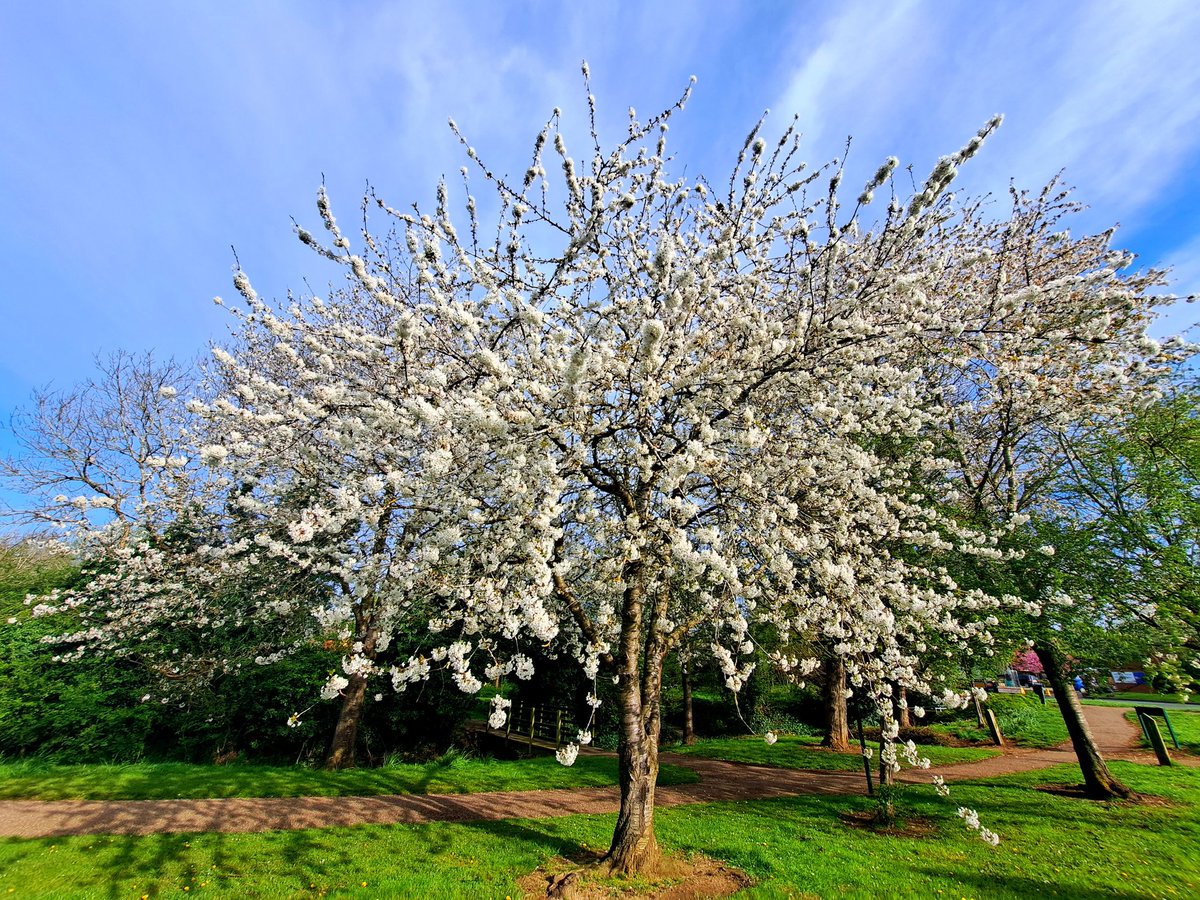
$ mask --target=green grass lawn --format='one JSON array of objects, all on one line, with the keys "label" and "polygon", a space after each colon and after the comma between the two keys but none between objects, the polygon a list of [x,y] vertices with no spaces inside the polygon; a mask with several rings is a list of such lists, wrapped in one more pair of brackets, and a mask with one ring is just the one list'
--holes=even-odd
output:
[{"label": "green grass lawn", "polygon": [[[804,736],[781,736],[774,745],[769,745],[760,737],[749,736],[744,737],[700,740],[695,745],[672,747],[671,752],[708,758],[789,768],[842,771],[862,771],[862,757],[857,749],[847,753],[836,753],[820,746],[820,738]],[[933,765],[941,765],[979,760],[998,755],[1000,751],[992,748],[924,746],[919,747],[921,754],[930,758]]]},{"label": "green grass lawn", "polygon": [[[869,800],[859,797],[814,797],[680,807],[658,811],[658,837],[666,849],[700,851],[744,869],[758,882],[742,896],[758,898],[1031,898],[1181,898],[1200,895],[1200,770],[1113,763],[1117,776],[1138,790],[1165,798],[1167,805],[1101,804],[1051,795],[1032,789],[1040,783],[1078,781],[1078,771],[1068,767],[994,779],[990,785],[955,785],[949,798],[939,798],[926,788],[907,788],[900,802],[903,813],[924,818],[931,834],[916,839],[881,835],[842,825],[837,813],[867,808]],[[518,896],[516,880],[553,855],[569,855],[608,846],[614,815],[486,823],[379,826],[257,834],[0,840],[0,896],[36,898],[185,897],[371,897],[476,898]],[[984,824],[1002,835],[1000,847],[987,847],[964,828],[954,811],[959,804],[976,808]]]},{"label": "green grass lawn", "polygon": [[[988,698],[988,705],[993,711],[1005,739],[1026,747],[1043,748],[1055,747],[1067,741],[1069,737],[1061,713],[1052,698],[1044,705],[1034,695],[994,694]],[[971,715],[933,725],[933,728],[960,739],[970,741],[990,741],[990,736],[986,729],[979,727],[972,710]]]},{"label": "green grass lawn", "polygon": [[[331,772],[300,767],[247,765],[210,766],[181,763],[143,763],[124,765],[53,765],[37,761],[0,763],[0,799],[89,799],[98,800],[239,797],[341,796],[428,793],[461,793],[602,786],[618,783],[616,758],[581,755],[572,767],[565,767],[549,756],[510,761],[483,760],[452,756],[426,764],[399,764],[376,768]],[[659,784],[694,783],[698,778],[693,771],[675,766],[662,766]]]}]

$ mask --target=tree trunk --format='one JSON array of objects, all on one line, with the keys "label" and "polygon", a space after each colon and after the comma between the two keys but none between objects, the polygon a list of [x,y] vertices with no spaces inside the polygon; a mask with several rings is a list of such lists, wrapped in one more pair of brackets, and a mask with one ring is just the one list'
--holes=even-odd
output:
[{"label": "tree trunk", "polygon": [[683,700],[683,744],[688,745],[695,743],[692,689],[687,658],[681,658],[681,676]]},{"label": "tree trunk", "polygon": [[897,723],[901,729],[908,729],[912,727],[912,722],[909,707],[907,701],[907,690],[904,686],[896,685],[894,694]]},{"label": "tree trunk", "polygon": [[329,770],[337,770],[354,767],[357,733],[362,717],[367,686],[367,678],[360,674],[349,676],[349,683],[342,693],[342,703],[336,727],[325,766]]},{"label": "tree trunk", "polygon": [[848,752],[850,748],[850,740],[846,697],[844,693],[846,684],[846,670],[844,660],[835,654],[831,656],[826,666],[826,674],[824,685],[828,730],[822,744],[840,752]]},{"label": "tree trunk", "polygon": [[[336,727],[325,766],[329,770],[337,770],[354,767],[357,734],[362,718],[369,676],[361,674],[348,675],[348,686],[341,692],[342,702]],[[361,655],[374,664],[379,631],[373,619],[374,609],[365,605],[356,612],[357,633],[362,644]]]},{"label": "tree trunk", "polygon": [[[654,870],[660,857],[654,830],[654,808],[655,788],[658,771],[657,721],[653,731],[638,724],[629,729],[629,706],[623,703],[622,718],[622,734],[618,747],[621,802],[615,832],[606,860],[611,873],[637,874]],[[635,717],[642,719],[639,711]]]},{"label": "tree trunk", "polygon": [[1054,692],[1055,699],[1062,714],[1083,775],[1086,795],[1094,799],[1103,800],[1134,797],[1135,793],[1113,776],[1099,752],[1084,716],[1083,711],[1072,685],[1067,682],[1057,650],[1050,641],[1038,641],[1034,649],[1044,669],[1044,673]]},{"label": "tree trunk", "polygon": [[661,856],[654,833],[654,800],[658,766],[658,740],[661,722],[661,688],[663,653],[657,634],[652,634],[643,649],[641,621],[644,595],[640,577],[640,565],[630,565],[627,569],[627,582],[617,663],[620,734],[618,743],[620,806],[615,832],[605,862],[612,874],[637,874],[654,871]]}]

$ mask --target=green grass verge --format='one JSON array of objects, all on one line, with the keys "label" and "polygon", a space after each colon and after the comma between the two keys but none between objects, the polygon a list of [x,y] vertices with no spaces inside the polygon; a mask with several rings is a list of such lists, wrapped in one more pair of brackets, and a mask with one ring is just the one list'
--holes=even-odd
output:
[{"label": "green grass verge", "polygon": [[[1078,771],[1070,767],[995,779],[991,785],[956,785],[944,800],[923,787],[907,789],[900,800],[903,815],[923,818],[931,833],[921,838],[885,836],[844,826],[837,814],[868,808],[862,797],[808,797],[663,809],[658,812],[658,840],[668,849],[704,852],[746,870],[758,883],[741,896],[757,898],[953,898],[1140,898],[1200,895],[1200,770],[1113,764],[1115,773],[1134,788],[1171,801],[1160,805],[1101,804],[1051,795],[1032,789],[1043,782],[1078,781]],[[0,897],[46,898],[179,897],[406,897],[441,898],[518,897],[517,879],[551,857],[607,846],[615,818],[610,815],[486,823],[380,826],[242,835],[90,837],[0,841]],[[1002,835],[1000,847],[988,847],[967,831],[954,813],[958,804],[976,808],[984,824]]]},{"label": "green grass verge", "polygon": [[[377,768],[330,772],[300,767],[246,765],[212,766],[177,763],[143,763],[124,765],[53,765],[36,761],[0,763],[0,799],[81,799],[102,800],[248,797],[355,796],[394,794],[463,793],[604,786],[618,783],[616,758],[581,755],[572,767],[563,767],[551,756],[511,761],[483,760],[451,756],[426,764],[400,764]],[[674,766],[662,766],[658,784],[694,783],[699,777],[691,770]]]},{"label": "green grass verge", "polygon": [[[819,738],[804,736],[781,736],[774,745],[769,745],[760,737],[745,737],[702,740],[693,745],[670,748],[672,753],[777,767],[837,771],[862,771],[862,758],[857,749],[849,753],[837,753],[821,747]],[[921,745],[919,749],[922,755],[929,757],[934,766],[985,759],[999,754],[999,749],[970,747],[964,748]]]},{"label": "green grass verge", "polygon": [[[1069,737],[1061,713],[1053,699],[1044,704],[1033,695],[992,694],[986,703],[995,714],[1002,733],[1005,739],[1026,747],[1045,748],[1054,747],[1067,741]],[[978,725],[972,710],[969,717],[965,713],[958,719],[933,725],[934,729],[965,741],[990,741],[990,734]]]},{"label": "green grass verge", "polygon": [[1115,692],[1111,694],[1087,698],[1089,699],[1107,701],[1125,701],[1142,704],[1165,703],[1182,703],[1186,702],[1193,705],[1200,705],[1200,700],[1196,699],[1197,695],[1190,695],[1188,700],[1184,702],[1182,694],[1163,694],[1132,692]]}]

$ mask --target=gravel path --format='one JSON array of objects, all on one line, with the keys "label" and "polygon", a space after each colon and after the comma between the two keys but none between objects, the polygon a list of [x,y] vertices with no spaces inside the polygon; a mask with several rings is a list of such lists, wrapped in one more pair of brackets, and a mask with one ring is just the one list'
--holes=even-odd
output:
[{"label": "gravel path", "polygon": [[[0,801],[0,835],[26,838],[92,834],[138,835],[203,832],[251,832],[375,824],[481,821],[515,818],[544,818],[583,813],[606,813],[618,810],[618,789],[614,787],[443,795],[409,795],[327,798],[231,798],[200,800],[80,801]],[[658,788],[655,795],[660,806],[820,794],[862,794],[866,790],[861,773],[819,772],[756,766],[663,753],[660,761],[693,768],[701,776],[697,784]],[[1068,745],[1050,750],[1011,750],[1002,756],[978,762],[939,767],[936,771],[948,780],[989,777],[1075,761]],[[1153,755],[1136,749],[1138,729],[1125,720],[1123,708],[1087,707],[1086,716],[1105,757],[1154,762]],[[933,773],[905,769],[902,781],[928,781]]]}]

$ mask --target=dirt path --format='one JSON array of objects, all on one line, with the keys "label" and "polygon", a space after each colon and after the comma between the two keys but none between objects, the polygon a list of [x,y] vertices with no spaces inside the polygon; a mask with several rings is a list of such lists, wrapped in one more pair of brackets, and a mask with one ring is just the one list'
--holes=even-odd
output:
[{"label": "dirt path", "polygon": [[[619,806],[616,786],[603,788],[463,794],[325,798],[234,798],[198,800],[89,801],[0,801],[0,835],[26,838],[92,834],[136,835],[201,832],[251,832],[375,824],[482,821],[516,818],[546,818],[573,814],[615,812]],[[659,806],[820,794],[864,794],[865,788],[861,773],[806,771],[748,765],[663,753],[660,760],[695,769],[701,777],[697,784],[658,788],[656,795]],[[949,781],[1000,775],[1076,761],[1068,746],[1051,750],[1011,750],[1002,756],[979,762],[940,767],[935,771]],[[1087,707],[1086,716],[1105,757],[1153,762],[1153,756],[1136,749],[1137,729],[1123,718],[1123,708]],[[902,781],[928,781],[932,773],[906,770]]]},{"label": "dirt path", "polygon": [[[936,773],[950,780],[985,778],[1028,771],[1060,764],[1075,764],[1078,760],[1071,745],[1069,741],[1052,749],[1034,749],[1008,748],[1003,755],[976,762],[943,766],[931,771],[905,769],[897,778],[902,781],[916,783],[928,783]],[[1084,710],[1086,720],[1102,756],[1108,760],[1117,759],[1152,764],[1157,761],[1153,753],[1138,746],[1140,733],[1139,728],[1124,717],[1129,707],[1109,707],[1087,706]]]}]

